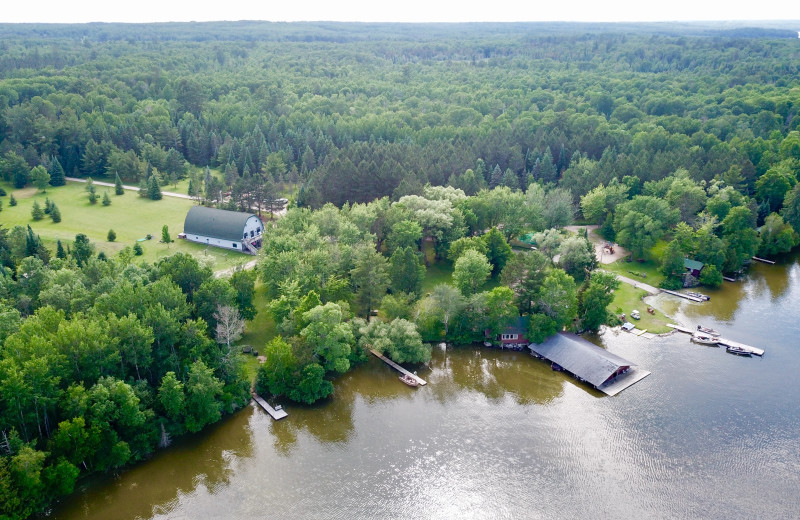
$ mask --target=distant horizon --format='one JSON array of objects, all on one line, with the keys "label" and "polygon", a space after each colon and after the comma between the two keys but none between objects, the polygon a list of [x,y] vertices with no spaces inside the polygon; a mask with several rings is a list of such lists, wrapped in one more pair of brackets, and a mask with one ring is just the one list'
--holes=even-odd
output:
[{"label": "distant horizon", "polygon": [[686,20],[622,20],[616,21],[594,20],[512,20],[458,21],[386,21],[334,20],[330,19],[308,20],[277,20],[255,19],[224,19],[202,20],[165,20],[143,21],[121,21],[117,20],[103,21],[16,21],[12,22],[0,20],[0,25],[84,25],[120,24],[135,25],[162,24],[241,23],[245,22],[260,23],[293,24],[334,23],[339,24],[385,24],[408,25],[455,25],[478,24],[601,24],[605,25],[626,24],[769,24],[788,24],[795,23],[800,24],[800,18],[796,19],[752,19]]},{"label": "distant horizon", "polygon": [[721,6],[690,0],[674,0],[666,4],[652,5],[633,0],[608,0],[602,3],[586,0],[567,0],[546,4],[520,4],[514,0],[496,0],[491,3],[463,0],[458,2],[444,1],[407,0],[402,3],[377,3],[365,0],[345,0],[335,3],[318,0],[298,0],[288,3],[270,1],[257,4],[244,0],[230,0],[224,3],[197,4],[180,1],[168,2],[149,0],[139,0],[133,9],[101,0],[77,0],[68,3],[54,0],[32,0],[28,2],[12,2],[0,12],[0,23],[157,23],[259,21],[272,22],[426,23],[529,23],[545,22],[568,23],[663,23],[727,22],[740,23],[787,22],[800,20],[800,8],[783,0],[767,0],[757,3],[734,4]]}]

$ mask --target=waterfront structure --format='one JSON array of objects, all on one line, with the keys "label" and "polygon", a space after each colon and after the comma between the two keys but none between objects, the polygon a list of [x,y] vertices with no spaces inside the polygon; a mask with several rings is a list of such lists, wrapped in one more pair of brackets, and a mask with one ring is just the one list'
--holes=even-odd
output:
[{"label": "waterfront structure", "polygon": [[261,245],[264,226],[262,221],[256,214],[223,210],[201,206],[194,206],[189,211],[185,219],[183,234],[187,240],[208,245],[252,254],[256,254]]},{"label": "waterfront structure", "polygon": [[570,373],[578,379],[586,382],[608,395],[614,395],[649,375],[649,371],[639,369],[636,364],[593,344],[574,334],[562,332],[548,338],[543,344],[530,344],[529,347],[536,356],[549,360],[561,369]]}]

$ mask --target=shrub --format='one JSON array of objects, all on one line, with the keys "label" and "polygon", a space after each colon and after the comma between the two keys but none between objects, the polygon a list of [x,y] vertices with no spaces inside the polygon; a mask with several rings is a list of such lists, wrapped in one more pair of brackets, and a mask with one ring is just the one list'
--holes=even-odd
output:
[{"label": "shrub", "polygon": [[112,229],[110,229],[107,234],[107,240],[110,242],[114,242],[116,239],[116,234],[114,230]]}]

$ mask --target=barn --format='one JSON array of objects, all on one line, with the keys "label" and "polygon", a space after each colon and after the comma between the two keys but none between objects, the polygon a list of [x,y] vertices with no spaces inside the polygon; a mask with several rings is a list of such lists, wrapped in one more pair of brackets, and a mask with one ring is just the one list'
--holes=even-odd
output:
[{"label": "barn", "polygon": [[257,215],[251,213],[230,211],[200,206],[194,206],[188,212],[185,220],[183,233],[186,239],[190,241],[252,254],[256,254],[261,245],[264,224]]}]

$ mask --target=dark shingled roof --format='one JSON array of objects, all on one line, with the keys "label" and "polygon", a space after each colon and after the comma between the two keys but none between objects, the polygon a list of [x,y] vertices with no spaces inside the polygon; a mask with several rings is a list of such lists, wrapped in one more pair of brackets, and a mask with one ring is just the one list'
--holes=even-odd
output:
[{"label": "dark shingled roof", "polygon": [[251,213],[237,212],[201,206],[194,206],[188,211],[184,225],[184,233],[205,236],[224,240],[237,241],[242,241],[244,227],[248,219],[253,216],[257,216]]},{"label": "dark shingled roof", "polygon": [[573,374],[597,387],[601,385],[621,367],[635,366],[635,364],[605,350],[573,334],[565,333],[560,333],[548,338],[542,345],[532,344],[528,347],[534,352],[560,366]]}]

